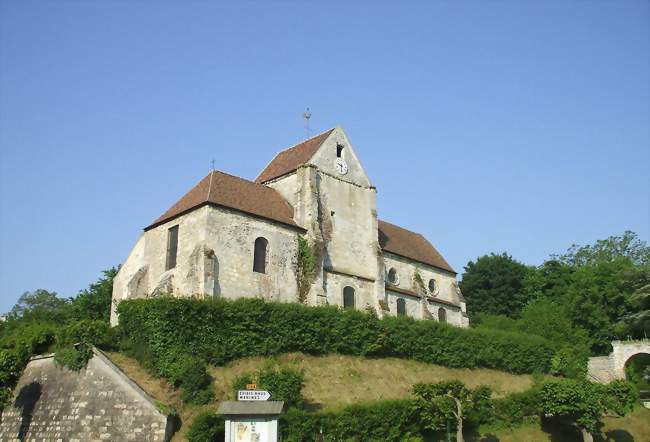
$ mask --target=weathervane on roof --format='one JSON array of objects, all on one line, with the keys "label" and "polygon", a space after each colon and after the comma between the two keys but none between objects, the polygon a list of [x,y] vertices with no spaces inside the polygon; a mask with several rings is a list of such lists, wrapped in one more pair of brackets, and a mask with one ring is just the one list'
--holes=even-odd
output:
[{"label": "weathervane on roof", "polygon": [[214,171],[215,169],[215,161],[213,158],[211,161],[211,171]]},{"label": "weathervane on roof", "polygon": [[302,115],[305,120],[305,128],[307,136],[307,138],[311,138],[311,132],[309,124],[310,119],[312,114],[311,113],[309,107],[307,107],[305,112]]}]

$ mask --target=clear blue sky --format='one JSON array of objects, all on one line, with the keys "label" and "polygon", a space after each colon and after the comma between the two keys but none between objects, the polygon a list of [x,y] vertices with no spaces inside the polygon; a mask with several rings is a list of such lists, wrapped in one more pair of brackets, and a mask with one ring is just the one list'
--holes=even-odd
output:
[{"label": "clear blue sky", "polygon": [[379,217],[425,234],[461,274],[467,261],[485,253],[506,251],[527,264],[539,264],[551,254],[631,229],[647,241],[650,235],[650,134],[649,3],[644,0],[609,1],[323,2],[271,2],[49,1],[1,0],[0,13],[0,311],[8,310],[23,291],[45,288],[70,297],[100,276],[100,271],[123,261],[143,229],[208,172],[213,157],[219,170],[252,179],[279,150],[305,137],[300,113],[309,105],[314,132],[342,124],[378,191]]}]

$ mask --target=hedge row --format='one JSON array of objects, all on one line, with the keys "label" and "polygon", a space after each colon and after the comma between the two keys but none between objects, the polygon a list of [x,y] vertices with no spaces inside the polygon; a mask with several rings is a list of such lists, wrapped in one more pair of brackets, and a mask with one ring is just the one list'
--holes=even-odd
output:
[{"label": "hedge row", "polygon": [[[298,442],[318,440],[329,441],[369,441],[402,442],[410,440],[421,441],[420,432],[421,423],[418,418],[411,400],[394,400],[348,406],[338,411],[309,413],[293,407],[280,416],[279,431],[284,442]],[[213,412],[206,412],[196,417],[188,432],[188,441],[193,442],[219,442],[224,440],[224,419]]]},{"label": "hedge row", "polygon": [[401,357],[451,367],[485,367],[516,373],[548,372],[553,351],[551,343],[539,337],[492,330],[463,329],[432,321],[419,321],[403,317],[378,318],[374,315],[358,311],[344,311],[336,307],[309,307],[298,304],[272,303],[256,299],[224,300],[199,300],[166,297],[123,301],[119,305],[120,325],[135,347],[143,348],[152,359],[151,363],[159,369],[171,352],[178,350],[198,357],[214,365],[221,365],[231,360],[249,356],[272,355],[296,351],[312,354],[334,353],[381,357]]},{"label": "hedge row", "polygon": [[[293,442],[317,440],[330,441],[348,440],[353,441],[380,441],[389,442],[418,441],[429,440],[433,435],[436,441],[442,438],[442,434],[433,434],[425,429],[425,424],[420,417],[415,401],[410,399],[388,400],[352,405],[334,411],[309,412],[292,407],[280,416],[280,432],[283,441]],[[539,387],[526,392],[510,395],[504,398],[490,401],[492,406],[486,408],[471,421],[467,419],[464,424],[466,430],[471,430],[482,424],[490,424],[497,427],[516,427],[522,424],[526,418],[535,418],[539,416]],[[188,441],[193,442],[215,442],[224,440],[224,419],[213,412],[206,412],[196,417],[188,432]],[[443,433],[445,428],[439,428],[438,432]],[[455,422],[451,428],[455,432]],[[522,409],[516,408],[523,405]]]},{"label": "hedge row", "polygon": [[422,426],[412,400],[388,400],[367,404],[359,404],[348,406],[338,411],[312,413],[297,409],[290,409],[280,418],[280,431],[283,441],[290,442],[298,442],[308,440],[317,440],[322,429],[324,441],[343,440],[366,441],[403,441],[411,439],[419,440]]}]

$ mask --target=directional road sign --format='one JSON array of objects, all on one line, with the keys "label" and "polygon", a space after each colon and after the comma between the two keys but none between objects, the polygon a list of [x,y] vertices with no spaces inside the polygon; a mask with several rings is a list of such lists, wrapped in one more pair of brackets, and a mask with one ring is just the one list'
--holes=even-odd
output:
[{"label": "directional road sign", "polygon": [[272,396],[268,391],[260,390],[238,390],[238,401],[266,401]]}]

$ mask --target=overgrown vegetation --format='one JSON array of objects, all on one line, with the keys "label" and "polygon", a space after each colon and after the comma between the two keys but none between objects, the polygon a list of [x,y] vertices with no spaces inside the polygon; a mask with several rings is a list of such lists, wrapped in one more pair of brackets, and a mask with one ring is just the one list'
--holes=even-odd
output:
[{"label": "overgrown vegetation", "polygon": [[223,417],[211,411],[200,413],[196,418],[195,418],[187,434],[187,440],[190,442],[210,442],[223,441],[225,436],[225,422]]},{"label": "overgrown vegetation", "polygon": [[79,293],[78,297],[65,299],[58,297],[56,293],[41,289],[24,293],[0,325],[0,411],[6,406],[11,397],[12,391],[30,357],[34,355],[56,351],[55,359],[57,363],[74,370],[82,369],[92,354],[91,345],[111,346],[115,339],[115,332],[110,330],[108,323],[110,312],[113,278],[118,271],[113,268],[104,272],[103,277]]},{"label": "overgrown vegetation", "polygon": [[84,343],[80,343],[73,346],[64,347],[56,351],[54,358],[55,363],[61,367],[65,367],[73,371],[79,371],[83,368],[85,368],[88,362],[93,357],[92,346]]},{"label": "overgrown vegetation", "polygon": [[272,397],[271,400],[278,401],[284,401],[286,407],[302,407],[304,402],[302,391],[304,380],[304,374],[301,370],[288,366],[270,363],[263,367],[259,370],[253,373],[245,373],[238,377],[233,384],[233,394],[236,395],[237,391],[246,389],[246,385],[252,383],[256,384],[258,389],[266,390],[270,392]]},{"label": "overgrown vegetation", "polygon": [[580,429],[584,442],[593,442],[593,433],[597,432],[602,424],[602,418],[606,412],[622,416],[632,410],[637,396],[632,384],[621,380],[615,381],[608,385],[597,384],[582,380],[565,379],[548,382],[541,387],[540,394],[540,411],[557,419],[563,419],[575,425]]}]

